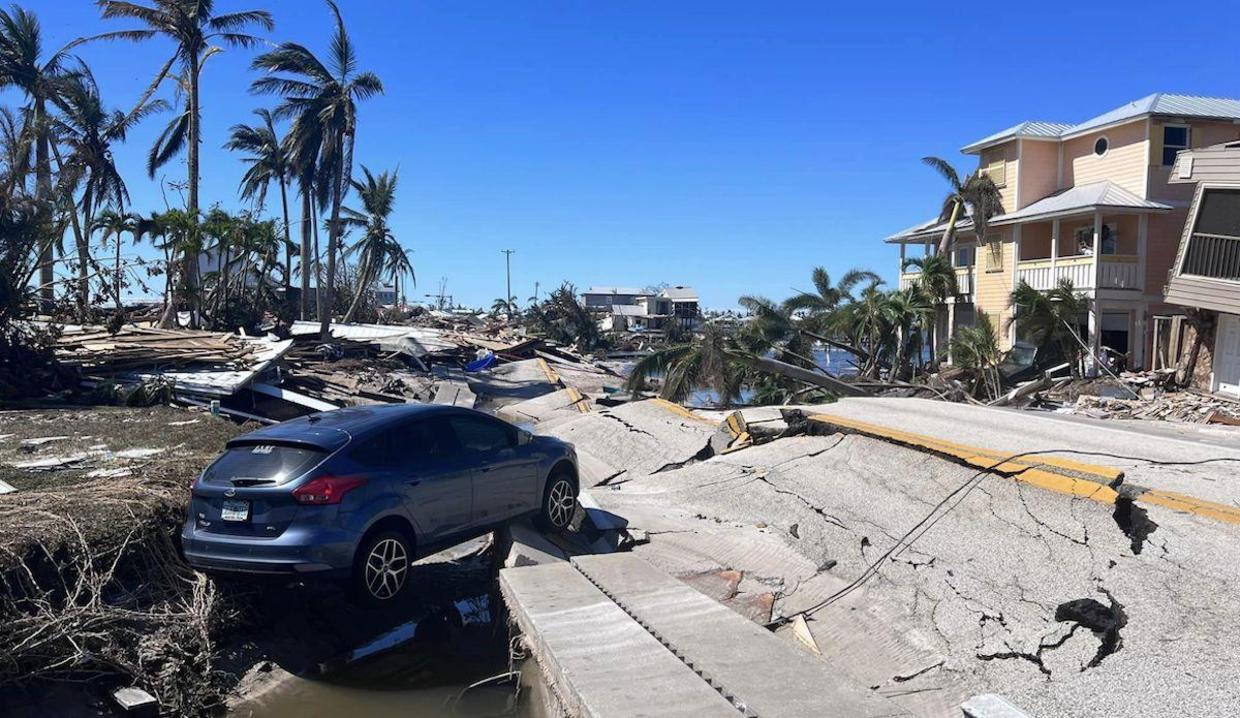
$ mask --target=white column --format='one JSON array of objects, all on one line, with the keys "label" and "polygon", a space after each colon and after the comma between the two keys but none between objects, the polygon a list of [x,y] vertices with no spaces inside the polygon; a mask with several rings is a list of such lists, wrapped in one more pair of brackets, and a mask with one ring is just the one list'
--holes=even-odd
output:
[{"label": "white column", "polygon": [[906,250],[906,244],[902,242],[899,245],[899,258],[900,262],[899,267],[899,273],[902,274],[905,272]]},{"label": "white column", "polygon": [[1102,224],[1102,216],[1100,211],[1094,211],[1093,244],[1091,272],[1095,295],[1100,284],[1099,280],[1100,276],[1100,264]]},{"label": "white column", "polygon": [[1140,290],[1144,293],[1146,282],[1147,260],[1148,232],[1148,224],[1149,216],[1146,214],[1140,214],[1138,221],[1137,244],[1137,283],[1135,288]]},{"label": "white column", "polygon": [[1091,299],[1089,304],[1088,327],[1089,336],[1087,342],[1090,348],[1090,355],[1087,359],[1086,364],[1087,375],[1092,377],[1099,375],[1098,357],[1100,352],[1101,310],[1097,297]]},{"label": "white column", "polygon": [[1132,311],[1130,315],[1130,350],[1131,354],[1130,369],[1145,369],[1146,322],[1147,311],[1144,305]]},{"label": "white column", "polygon": [[1061,229],[1061,220],[1057,218],[1052,221],[1051,256],[1050,254],[1051,264],[1051,275],[1053,280],[1056,276],[1056,267],[1059,254],[1059,241]]}]

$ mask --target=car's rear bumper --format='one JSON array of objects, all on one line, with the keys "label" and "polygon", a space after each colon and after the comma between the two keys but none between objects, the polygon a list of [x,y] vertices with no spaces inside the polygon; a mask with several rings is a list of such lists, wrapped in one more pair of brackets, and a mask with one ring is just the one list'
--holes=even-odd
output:
[{"label": "car's rear bumper", "polygon": [[360,534],[330,527],[315,526],[308,529],[291,527],[278,537],[266,539],[210,533],[197,527],[193,520],[184,525],[182,533],[182,549],[187,562],[195,568],[210,573],[217,572],[276,575],[305,575],[326,576],[347,575],[351,570]]}]

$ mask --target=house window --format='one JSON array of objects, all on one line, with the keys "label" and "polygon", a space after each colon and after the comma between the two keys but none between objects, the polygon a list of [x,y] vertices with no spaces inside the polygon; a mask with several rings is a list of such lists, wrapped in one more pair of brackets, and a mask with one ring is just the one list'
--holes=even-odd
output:
[{"label": "house window", "polygon": [[1162,165],[1169,166],[1173,164],[1179,151],[1190,148],[1190,127],[1180,125],[1164,125],[1163,130],[1163,136]]},{"label": "house window", "polygon": [[[1094,228],[1091,224],[1074,229],[1074,236],[1078,255],[1090,255],[1094,254],[1093,241]],[[1115,225],[1111,223],[1104,223],[1101,227],[1101,255],[1117,255],[1117,234]]]},{"label": "house window", "polygon": [[1105,135],[1097,139],[1094,145],[1094,154],[1099,157],[1105,156],[1109,148],[1109,140]]},{"label": "house window", "polygon": [[975,263],[975,247],[971,245],[957,247],[954,254],[954,266],[958,268],[963,268],[972,267]]},{"label": "house window", "polygon": [[1006,162],[1002,159],[990,162],[987,166],[979,168],[979,174],[990,177],[997,187],[1002,188],[1006,186]]}]

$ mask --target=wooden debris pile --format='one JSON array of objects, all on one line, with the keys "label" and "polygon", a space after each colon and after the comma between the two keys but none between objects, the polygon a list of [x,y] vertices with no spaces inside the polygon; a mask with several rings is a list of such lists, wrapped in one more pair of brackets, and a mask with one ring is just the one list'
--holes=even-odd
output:
[{"label": "wooden debris pile", "polygon": [[335,339],[326,343],[315,340],[298,340],[282,360],[281,387],[340,406],[380,403],[403,403],[409,401],[428,401],[433,395],[432,380],[423,373],[412,371],[397,352],[382,352],[370,342]]},{"label": "wooden debris pile", "polygon": [[1187,391],[1162,393],[1152,399],[1129,399],[1081,394],[1070,408],[1070,412],[1103,419],[1136,419],[1194,423],[1240,424],[1240,404],[1231,401]]},{"label": "wooden debris pile", "polygon": [[115,334],[102,330],[63,335],[57,342],[55,349],[57,359],[61,364],[79,367],[85,373],[93,376],[108,377],[138,371],[152,371],[191,366],[245,366],[252,360],[254,347],[235,335],[214,332],[127,327]]}]

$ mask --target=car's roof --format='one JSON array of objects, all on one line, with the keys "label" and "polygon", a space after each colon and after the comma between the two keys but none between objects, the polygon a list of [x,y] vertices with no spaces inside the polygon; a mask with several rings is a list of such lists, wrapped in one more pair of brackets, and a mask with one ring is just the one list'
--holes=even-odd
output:
[{"label": "car's roof", "polygon": [[364,437],[395,422],[424,417],[467,414],[484,415],[479,412],[452,406],[428,404],[390,404],[358,407],[351,407],[316,413],[262,428],[233,439],[229,445],[250,444],[257,442],[290,443],[311,445],[333,452],[349,443],[351,439]]}]

